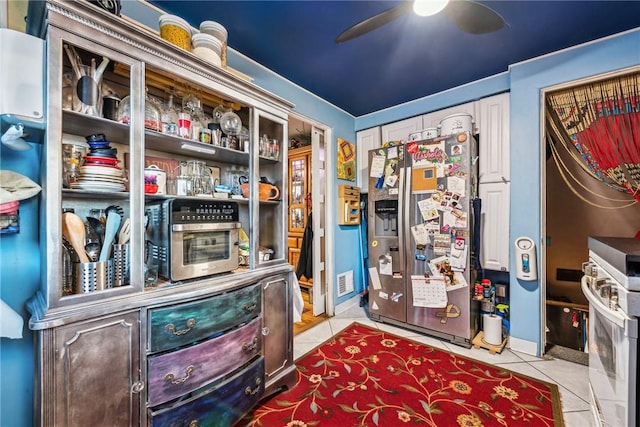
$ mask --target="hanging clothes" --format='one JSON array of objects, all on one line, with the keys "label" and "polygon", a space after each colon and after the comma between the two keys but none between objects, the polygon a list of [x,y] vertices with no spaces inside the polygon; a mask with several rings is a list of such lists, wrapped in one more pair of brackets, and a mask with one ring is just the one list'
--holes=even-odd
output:
[{"label": "hanging clothes", "polygon": [[308,216],[303,236],[300,254],[296,271],[297,278],[299,279],[303,276],[309,279],[313,279],[313,231],[312,216],[311,212]]}]

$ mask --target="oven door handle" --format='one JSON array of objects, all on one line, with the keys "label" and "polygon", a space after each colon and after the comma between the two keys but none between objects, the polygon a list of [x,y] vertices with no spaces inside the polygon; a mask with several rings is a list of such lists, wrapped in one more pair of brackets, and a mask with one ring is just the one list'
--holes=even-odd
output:
[{"label": "oven door handle", "polygon": [[171,228],[173,232],[198,231],[209,231],[232,230],[241,228],[241,223],[237,222],[223,222],[221,223],[200,223],[178,224],[173,224]]},{"label": "oven door handle", "polygon": [[582,291],[592,308],[611,322],[624,329],[628,320],[631,320],[621,311],[613,311],[603,303],[600,299],[596,297],[586,281],[586,277],[582,277],[581,284]]}]

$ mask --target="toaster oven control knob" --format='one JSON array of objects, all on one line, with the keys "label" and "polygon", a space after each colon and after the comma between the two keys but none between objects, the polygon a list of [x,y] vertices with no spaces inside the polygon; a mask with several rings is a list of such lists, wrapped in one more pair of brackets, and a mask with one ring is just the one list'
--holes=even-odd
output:
[{"label": "toaster oven control knob", "polygon": [[594,283],[594,289],[597,291],[601,291],[601,288],[608,283],[606,279],[599,279],[601,280],[596,280],[593,282],[591,283]]},{"label": "toaster oven control knob", "polygon": [[599,293],[601,297],[605,300],[609,300],[610,298],[612,285],[606,281],[605,281],[605,283],[600,286],[599,289]]},{"label": "toaster oven control knob", "polygon": [[589,261],[582,263],[582,272],[587,276],[591,276],[591,270],[593,266],[593,263]]}]

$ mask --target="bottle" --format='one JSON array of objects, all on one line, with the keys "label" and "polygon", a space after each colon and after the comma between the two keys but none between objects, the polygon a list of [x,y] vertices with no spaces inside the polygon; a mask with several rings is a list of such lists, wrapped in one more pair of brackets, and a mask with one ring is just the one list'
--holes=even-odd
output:
[{"label": "bottle", "polygon": [[483,291],[483,296],[486,300],[487,299],[491,298],[491,281],[488,279],[482,279]]},{"label": "bottle", "polygon": [[474,295],[475,299],[481,300],[483,299],[484,289],[484,288],[480,281],[476,281],[474,287]]},{"label": "bottle", "polygon": [[173,94],[169,94],[165,109],[163,110],[162,119],[162,132],[167,135],[178,136],[178,114],[175,108],[174,103]]},{"label": "bottle", "polygon": [[203,128],[200,117],[201,117],[201,109],[197,108],[193,110],[191,123],[190,134],[190,139],[195,140],[200,140],[200,132]]},{"label": "bottle", "polygon": [[262,134],[264,135],[260,138],[259,145],[259,155],[263,157],[267,157],[268,151],[269,140],[266,134]]}]

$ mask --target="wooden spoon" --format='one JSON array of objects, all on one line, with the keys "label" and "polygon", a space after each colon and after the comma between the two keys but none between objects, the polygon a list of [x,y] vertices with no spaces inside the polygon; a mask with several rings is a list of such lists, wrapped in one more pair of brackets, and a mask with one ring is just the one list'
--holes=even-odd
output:
[{"label": "wooden spoon", "polygon": [[62,216],[62,232],[64,237],[71,245],[77,254],[81,262],[86,263],[90,262],[84,248],[85,244],[85,224],[79,216],[70,212],[65,212]]}]

